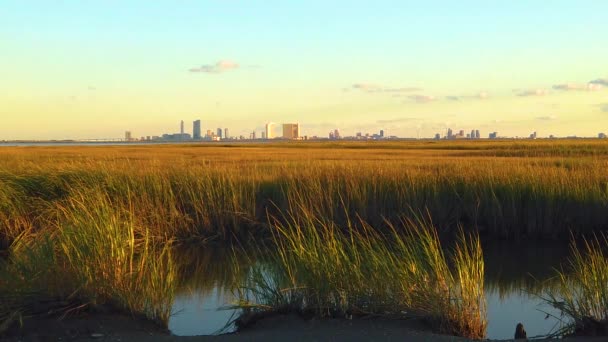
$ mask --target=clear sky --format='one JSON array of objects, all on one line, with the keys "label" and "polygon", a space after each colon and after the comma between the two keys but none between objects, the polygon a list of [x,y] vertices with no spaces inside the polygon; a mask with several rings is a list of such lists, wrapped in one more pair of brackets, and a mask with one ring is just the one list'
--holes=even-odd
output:
[{"label": "clear sky", "polygon": [[300,0],[117,1],[103,0],[43,1],[4,0],[0,4],[0,139],[120,138],[129,129],[135,137],[179,131],[179,120],[185,120],[191,132],[191,121],[201,118],[203,130],[227,126],[233,135],[261,130],[265,122],[301,122],[303,134],[326,136],[330,129],[339,128],[344,136],[384,129],[390,135],[430,137],[449,126],[456,130],[480,129],[483,135],[496,130],[501,135],[527,135],[535,129],[540,134],[594,136],[608,129],[608,0],[499,0],[419,1]]}]

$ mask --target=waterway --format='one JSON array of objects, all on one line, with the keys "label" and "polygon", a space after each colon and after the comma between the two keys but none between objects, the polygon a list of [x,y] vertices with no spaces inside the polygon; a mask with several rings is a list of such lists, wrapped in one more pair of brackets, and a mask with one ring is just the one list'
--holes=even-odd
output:
[{"label": "waterway", "polygon": [[[521,322],[525,327],[529,337],[545,335],[559,327],[559,321],[552,316],[559,317],[559,312],[546,305],[534,294],[542,290],[544,286],[551,286],[551,279],[555,274],[554,270],[564,263],[568,253],[568,246],[560,243],[542,243],[533,242],[522,244],[502,243],[492,243],[484,244],[484,254],[486,279],[485,283],[488,322],[487,335],[488,339],[512,339],[517,324]],[[179,336],[212,335],[234,331],[235,327],[229,324],[240,312],[230,307],[238,302],[238,298],[231,288],[238,280],[238,275],[232,274],[231,267],[226,259],[227,253],[218,250],[201,254],[191,251],[187,258],[189,264],[184,268],[189,277],[181,287],[174,301],[173,314],[169,322],[169,328],[172,333]]]}]

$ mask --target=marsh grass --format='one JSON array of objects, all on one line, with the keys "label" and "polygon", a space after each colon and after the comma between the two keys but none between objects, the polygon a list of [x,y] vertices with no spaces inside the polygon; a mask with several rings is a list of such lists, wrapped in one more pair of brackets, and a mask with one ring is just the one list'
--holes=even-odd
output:
[{"label": "marsh grass", "polygon": [[557,286],[551,287],[540,296],[543,300],[561,312],[561,317],[557,318],[564,322],[562,329],[556,332],[557,335],[597,335],[608,336],[608,253],[607,249],[608,239],[605,234],[588,239],[584,239],[581,246],[574,241],[571,245],[571,253],[566,270],[559,270],[557,276]]},{"label": "marsh grass", "polygon": [[[608,229],[604,214],[608,208],[608,147],[604,142],[574,141],[435,143],[374,143],[235,145],[228,148],[212,144],[185,146],[60,147],[0,148],[0,295],[10,299],[11,307],[27,314],[32,298],[48,297],[100,304],[108,303],[120,309],[143,314],[164,322],[180,270],[173,260],[172,246],[216,243],[254,248],[269,243],[280,252],[278,260],[272,260],[260,273],[270,288],[281,287],[272,297],[317,315],[343,315],[405,311],[435,318],[443,332],[478,337],[484,329],[485,306],[479,299],[483,275],[477,233],[488,238],[528,239],[533,238],[565,238],[572,232],[578,236]],[[439,240],[439,234],[461,236],[454,250],[445,254]],[[434,224],[418,222],[413,212],[427,212]]]},{"label": "marsh grass", "polygon": [[22,316],[46,315],[50,313],[65,314],[88,307],[94,309],[103,307],[144,316],[166,327],[171,310],[175,283],[175,274],[171,252],[171,240],[160,245],[152,239],[145,228],[136,228],[132,212],[115,210],[109,198],[101,192],[73,194],[68,201],[57,209],[55,226],[40,232],[24,232],[11,244],[7,258],[0,263],[0,292],[4,306],[0,308],[0,317],[10,318],[13,312],[18,312]]},{"label": "marsh grass", "polygon": [[292,312],[323,317],[350,317],[354,315],[381,315],[393,317],[420,317],[431,323],[437,332],[474,338],[484,338],[486,329],[485,300],[483,289],[483,259],[478,238],[470,236],[462,232],[450,256],[445,255],[435,228],[426,221],[403,221],[403,229],[393,226],[390,235],[381,233],[362,221],[356,230],[351,225],[344,229],[332,222],[315,217],[310,212],[308,216],[291,217],[286,220],[275,220],[272,224],[277,251],[275,258],[252,269],[247,285],[240,291],[241,306],[248,309],[247,314],[253,309],[260,311]]}]

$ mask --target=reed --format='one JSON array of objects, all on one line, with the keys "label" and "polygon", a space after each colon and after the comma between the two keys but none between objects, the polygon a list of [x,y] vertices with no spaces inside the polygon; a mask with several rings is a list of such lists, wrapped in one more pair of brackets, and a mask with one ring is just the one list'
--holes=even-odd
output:
[{"label": "reed", "polygon": [[[600,141],[575,140],[571,141],[484,142],[285,143],[262,145],[224,145],[156,146],[0,148],[0,295],[11,298],[11,308],[28,308],[29,297],[78,298],[83,302],[108,302],[121,309],[144,314],[164,322],[178,272],[171,246],[200,244],[243,245],[249,248],[272,244],[280,251],[281,276],[266,287],[284,286],[295,291],[279,292],[286,297],[278,303],[301,303],[309,312],[337,315],[402,309],[436,317],[449,333],[476,336],[483,330],[484,303],[478,302],[483,273],[476,237],[522,239],[536,238],[567,239],[571,232],[576,236],[607,230],[605,213],[608,208],[608,181],[604,172],[608,164],[608,145]],[[458,247],[448,255],[443,254],[437,235],[461,235]],[[427,212],[433,221],[432,229],[404,229],[432,225],[418,222],[413,212]],[[425,300],[438,310],[424,310]],[[427,281],[438,285],[422,291]],[[21,286],[25,291],[15,294],[13,286]]]},{"label": "reed", "polygon": [[[277,252],[275,258],[252,269],[247,285],[241,290],[241,306],[248,309],[247,316],[256,308],[260,311],[297,312],[308,315],[339,317],[350,317],[354,315],[385,315],[395,317],[419,317],[429,321],[437,332],[473,338],[484,338],[486,326],[483,284],[483,259],[478,238],[462,234],[450,256],[445,255],[434,227],[423,221],[404,221],[404,229],[395,228],[390,235],[382,234],[364,222],[356,230],[352,225],[342,229],[333,222],[318,218],[308,212],[309,216],[288,217],[286,225],[282,220],[275,220],[272,225]],[[454,263],[453,272],[450,263]]]},{"label": "reed", "polygon": [[[608,164],[604,144],[574,141],[556,143],[545,142],[517,143],[448,143],[324,144],[272,144],[267,147],[123,147],[71,147],[19,149],[4,148],[0,150],[0,243],[6,248],[21,232],[46,230],[55,219],[55,205],[65,203],[75,192],[98,191],[112,197],[114,206],[134,211],[138,226],[151,227],[149,232],[155,240],[202,241],[214,240],[222,242],[238,239],[243,241],[268,237],[267,211],[278,217],[278,212],[303,207],[344,226],[357,215],[377,229],[387,229],[386,221],[396,222],[412,208],[418,211],[429,211],[439,230],[456,232],[459,225],[487,236],[514,239],[545,238],[568,238],[571,231],[578,235],[607,229],[603,213],[608,207],[608,182],[603,171]],[[572,157],[572,151],[588,151],[583,157]]]},{"label": "reed", "polygon": [[571,255],[569,259],[567,270],[560,270],[557,275],[558,283],[539,296],[548,304],[561,311],[560,320],[564,323],[562,328],[555,333],[559,335],[608,336],[608,254],[606,250],[608,239],[604,234],[583,241],[582,246],[573,241],[571,247]]},{"label": "reed", "polygon": [[[109,197],[101,192],[94,191],[89,193],[74,193],[67,202],[57,208],[55,225],[41,232],[21,234],[11,245],[7,259],[0,262],[0,294],[5,304],[4,315],[17,311],[24,315],[37,315],[52,312],[65,314],[72,311],[103,306],[144,316],[166,326],[171,311],[175,282],[175,274],[171,252],[171,242],[160,245],[153,240],[145,228],[136,228],[133,213],[114,208]],[[40,302],[49,304],[41,307]]]}]

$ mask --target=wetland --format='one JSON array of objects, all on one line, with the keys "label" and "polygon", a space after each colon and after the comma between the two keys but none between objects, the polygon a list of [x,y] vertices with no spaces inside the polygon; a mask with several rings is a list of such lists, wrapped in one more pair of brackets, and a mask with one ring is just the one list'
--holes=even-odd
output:
[{"label": "wetland", "polygon": [[117,312],[137,315],[179,336],[209,335],[230,332],[251,320],[270,314],[297,314],[308,319],[418,319],[434,333],[478,339],[511,339],[517,323],[522,322],[531,336],[602,335],[608,321],[608,262],[605,254],[608,200],[608,144],[596,140],[538,141],[285,143],[106,146],[40,146],[0,147],[0,334],[25,318],[73,316],[94,312]]}]

